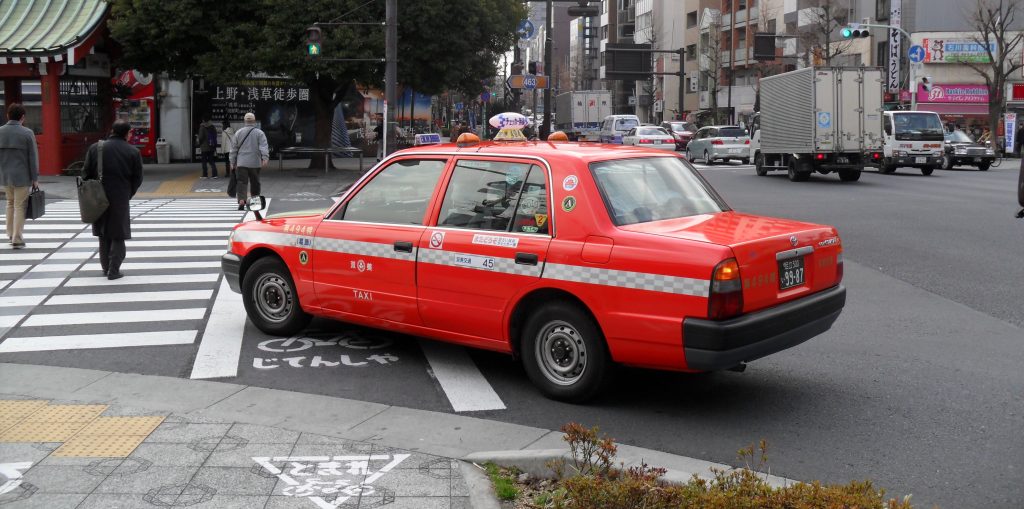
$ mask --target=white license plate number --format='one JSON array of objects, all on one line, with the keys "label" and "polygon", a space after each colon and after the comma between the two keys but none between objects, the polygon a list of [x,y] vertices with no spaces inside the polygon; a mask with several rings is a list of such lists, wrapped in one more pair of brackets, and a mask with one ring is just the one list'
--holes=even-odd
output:
[{"label": "white license plate number", "polygon": [[805,281],[805,275],[804,256],[786,259],[778,261],[779,279],[779,286],[780,290],[786,290],[798,286],[803,285]]},{"label": "white license plate number", "polygon": [[916,157],[915,159],[915,163],[918,164],[923,164],[927,163],[927,157]]},{"label": "white license plate number", "polygon": [[727,151],[731,154],[740,154],[742,150],[743,149],[729,149],[729,151]]},{"label": "white license plate number", "polygon": [[973,159],[975,160],[973,161],[977,162],[981,162],[983,158],[977,157]]},{"label": "white license plate number", "polygon": [[849,163],[849,159],[846,157],[837,157],[837,163],[840,164],[847,164]]}]

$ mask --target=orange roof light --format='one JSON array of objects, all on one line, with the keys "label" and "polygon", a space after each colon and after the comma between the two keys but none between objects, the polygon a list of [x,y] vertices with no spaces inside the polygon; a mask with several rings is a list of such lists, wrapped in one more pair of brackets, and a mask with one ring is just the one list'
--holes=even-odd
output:
[{"label": "orange roof light", "polygon": [[569,139],[566,133],[562,131],[553,131],[547,138],[547,142],[568,142]]},{"label": "orange roof light", "polygon": [[476,145],[480,143],[480,138],[475,134],[466,132],[468,133],[461,133],[456,142],[458,147],[464,147]]}]

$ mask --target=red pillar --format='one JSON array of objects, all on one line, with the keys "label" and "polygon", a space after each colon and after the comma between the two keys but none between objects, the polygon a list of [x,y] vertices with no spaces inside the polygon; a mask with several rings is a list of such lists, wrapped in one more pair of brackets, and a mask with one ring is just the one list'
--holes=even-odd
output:
[{"label": "red pillar", "polygon": [[60,175],[63,168],[61,153],[62,134],[61,129],[60,99],[59,80],[60,63],[47,63],[46,67],[47,73],[41,77],[42,125],[42,134],[37,135],[40,160],[40,175]]}]

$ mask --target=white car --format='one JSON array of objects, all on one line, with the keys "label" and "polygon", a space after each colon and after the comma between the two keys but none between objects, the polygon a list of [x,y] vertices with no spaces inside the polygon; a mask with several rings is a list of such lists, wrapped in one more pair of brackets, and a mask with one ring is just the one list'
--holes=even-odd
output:
[{"label": "white car", "polygon": [[699,129],[687,145],[686,150],[686,158],[691,162],[695,159],[703,160],[705,164],[712,165],[717,159],[725,162],[737,160],[744,164],[749,164],[751,155],[751,141],[745,130],[737,126],[709,126]]},{"label": "white car", "polygon": [[675,150],[676,146],[674,137],[668,131],[663,128],[655,126],[640,126],[629,130],[622,138],[623,145],[627,145],[668,150]]}]

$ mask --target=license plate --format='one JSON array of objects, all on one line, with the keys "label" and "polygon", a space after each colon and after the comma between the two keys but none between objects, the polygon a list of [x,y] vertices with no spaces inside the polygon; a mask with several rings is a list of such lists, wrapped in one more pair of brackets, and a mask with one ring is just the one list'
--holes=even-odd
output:
[{"label": "license plate", "polygon": [[915,163],[918,164],[926,164],[927,162],[927,157],[916,157],[915,159]]},{"label": "license plate", "polygon": [[804,257],[801,256],[778,261],[779,275],[779,284],[780,290],[784,290],[805,284],[805,274]]},{"label": "license plate", "polygon": [[977,162],[981,162],[983,158],[977,157],[973,159],[975,160],[973,161]]},{"label": "license plate", "polygon": [[840,164],[847,164],[849,163],[849,159],[846,157],[837,157],[837,163]]},{"label": "license plate", "polygon": [[743,149],[729,149],[729,153],[732,154],[737,154],[741,153],[741,150]]}]

